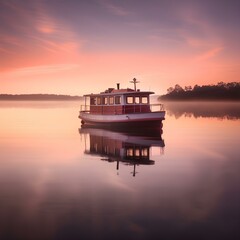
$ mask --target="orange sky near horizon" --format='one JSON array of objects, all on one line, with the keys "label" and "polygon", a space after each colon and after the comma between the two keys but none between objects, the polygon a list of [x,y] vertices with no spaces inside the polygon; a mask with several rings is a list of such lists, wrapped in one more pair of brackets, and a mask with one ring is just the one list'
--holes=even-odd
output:
[{"label": "orange sky near horizon", "polygon": [[240,35],[239,22],[240,2],[235,0],[225,1],[186,1],[174,1],[174,5],[167,1],[136,1],[129,1],[95,0],[77,2],[73,0],[67,1],[24,0],[20,2],[15,0],[8,1],[4,0],[0,4],[0,93],[14,94],[47,93],[81,95],[92,92],[99,92],[120,83],[122,87],[133,87],[130,82],[134,76],[140,81],[139,88],[154,91],[158,94],[164,94],[169,87],[178,84],[182,86],[193,85],[215,84],[221,81],[226,82],[240,82]]}]

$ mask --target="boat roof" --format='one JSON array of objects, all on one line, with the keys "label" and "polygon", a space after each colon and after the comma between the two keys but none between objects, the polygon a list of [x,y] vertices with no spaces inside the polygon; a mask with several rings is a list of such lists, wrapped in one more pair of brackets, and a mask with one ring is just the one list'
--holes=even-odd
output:
[{"label": "boat roof", "polygon": [[125,89],[118,89],[110,88],[106,90],[105,91],[98,94],[92,94],[94,93],[84,95],[84,97],[89,97],[106,96],[123,95],[133,95],[133,94],[138,96],[154,94],[154,92],[150,91],[140,91],[139,89],[136,91],[132,89],[129,88]]}]

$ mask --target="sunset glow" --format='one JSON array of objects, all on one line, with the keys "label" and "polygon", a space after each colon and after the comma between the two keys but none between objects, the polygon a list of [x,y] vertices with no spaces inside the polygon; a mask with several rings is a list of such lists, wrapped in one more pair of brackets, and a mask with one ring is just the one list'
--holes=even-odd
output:
[{"label": "sunset glow", "polygon": [[118,81],[124,87],[132,87],[129,82],[134,76],[140,81],[139,88],[155,91],[158,95],[166,93],[167,88],[178,83],[183,86],[192,85],[215,84],[220,81],[227,82],[240,81],[240,14],[240,2],[236,0],[202,1],[198,0],[168,1],[163,0],[157,1],[125,1],[103,0],[76,1],[72,0],[65,1],[25,0],[21,1],[13,0],[3,0],[0,4],[0,93],[16,94],[25,93],[49,93],[79,95],[91,92],[98,92],[109,87],[114,87]]}]

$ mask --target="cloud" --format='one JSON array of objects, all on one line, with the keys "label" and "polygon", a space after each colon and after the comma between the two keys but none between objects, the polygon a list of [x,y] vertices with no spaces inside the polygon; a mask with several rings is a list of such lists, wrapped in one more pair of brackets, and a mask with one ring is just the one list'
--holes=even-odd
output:
[{"label": "cloud", "polygon": [[1,75],[13,77],[16,76],[21,76],[36,75],[54,73],[64,71],[66,71],[79,68],[79,65],[77,64],[56,64],[54,65],[43,65],[31,67],[28,67],[18,68],[11,71],[6,72],[2,74]]},{"label": "cloud", "polygon": [[223,47],[215,47],[213,48],[208,50],[204,52],[196,57],[196,60],[199,61],[207,60],[216,56],[223,50]]},{"label": "cloud", "polygon": [[51,17],[47,10],[47,7],[41,1],[37,1],[35,2],[36,8],[36,21],[35,26],[36,30],[40,32],[40,33],[47,34],[57,33],[58,32],[57,29],[58,25],[55,20],[55,19]]},{"label": "cloud", "polygon": [[57,53],[77,53],[78,50],[80,46],[79,42],[75,41],[69,37],[69,40],[67,36],[66,35],[66,39],[63,41],[59,41],[53,40],[46,38],[42,37],[32,36],[32,39],[42,48],[50,52]]},{"label": "cloud", "polygon": [[121,16],[125,16],[130,14],[131,13],[122,7],[118,6],[107,0],[101,0],[99,1],[101,5],[105,7],[108,11],[114,15]]},{"label": "cloud", "polygon": [[79,51],[83,42],[71,29],[62,19],[57,18],[50,14],[48,7],[43,1],[23,1],[23,3],[13,2],[0,3],[0,21],[3,23],[0,27],[0,52],[2,57],[0,59],[0,70],[5,71],[12,68],[18,68],[36,65],[46,65],[64,63],[71,62],[69,63],[75,62],[79,55]]},{"label": "cloud", "polygon": [[9,50],[5,49],[7,48],[1,47],[0,48],[0,52],[6,54],[13,54],[13,52]]},{"label": "cloud", "polygon": [[41,24],[40,22],[38,27],[37,25],[37,30],[42,33],[48,34],[53,33],[56,31],[55,28],[54,24],[47,21],[42,21]]}]

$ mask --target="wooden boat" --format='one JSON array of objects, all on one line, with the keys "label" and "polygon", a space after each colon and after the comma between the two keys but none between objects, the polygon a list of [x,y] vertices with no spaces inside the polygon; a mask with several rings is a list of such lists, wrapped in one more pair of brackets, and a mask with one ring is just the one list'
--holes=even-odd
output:
[{"label": "wooden boat", "polygon": [[150,127],[157,127],[162,128],[162,122],[165,118],[165,112],[162,104],[150,104],[150,95],[155,93],[150,91],[141,91],[138,89],[136,89],[136,79],[134,78],[132,82],[134,83],[134,89],[126,88],[128,89],[120,89],[119,84],[117,84],[117,89],[109,88],[105,91],[98,94],[90,94],[84,95],[85,103],[86,104],[82,105],[79,113],[79,117],[81,120],[82,125],[97,125],[103,127],[126,127],[124,126],[133,127],[139,126]]}]

